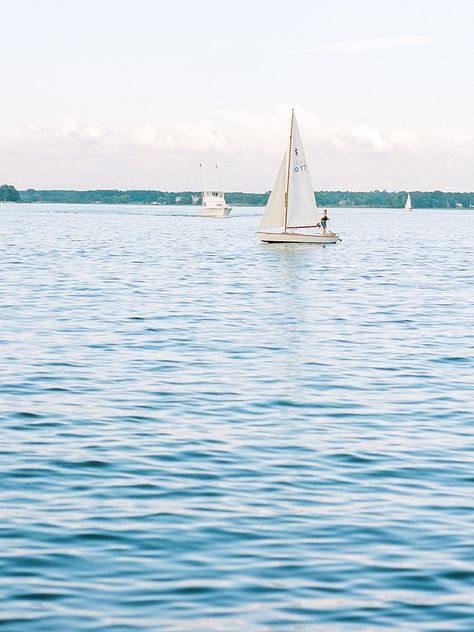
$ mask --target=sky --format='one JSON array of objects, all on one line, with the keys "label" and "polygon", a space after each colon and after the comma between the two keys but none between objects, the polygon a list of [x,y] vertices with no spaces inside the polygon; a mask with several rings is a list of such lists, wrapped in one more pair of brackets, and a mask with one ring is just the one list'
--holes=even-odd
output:
[{"label": "sky", "polygon": [[271,188],[288,140],[290,113],[294,106],[316,190],[421,190],[474,191],[474,0],[173,0],[0,0],[1,29],[0,46],[0,180],[18,188],[81,189],[112,188],[125,189],[200,190],[200,162],[210,174],[217,162],[225,190],[262,192]]}]

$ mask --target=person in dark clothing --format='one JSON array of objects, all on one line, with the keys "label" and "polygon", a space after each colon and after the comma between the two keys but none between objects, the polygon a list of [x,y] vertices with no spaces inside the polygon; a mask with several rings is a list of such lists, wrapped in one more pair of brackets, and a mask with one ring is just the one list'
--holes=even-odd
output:
[{"label": "person in dark clothing", "polygon": [[327,222],[329,218],[327,214],[327,209],[324,209],[319,222],[321,226],[323,235],[326,235],[327,229]]}]

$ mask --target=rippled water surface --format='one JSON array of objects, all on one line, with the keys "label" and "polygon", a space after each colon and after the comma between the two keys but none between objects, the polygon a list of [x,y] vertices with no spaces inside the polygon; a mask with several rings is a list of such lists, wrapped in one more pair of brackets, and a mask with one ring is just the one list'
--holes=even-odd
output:
[{"label": "rippled water surface", "polygon": [[474,630],[473,410],[474,342],[474,213],[470,211],[333,210],[331,224],[344,238],[338,246],[262,245],[256,237],[259,209],[235,209],[228,220],[201,219],[189,208],[1,204],[0,209],[1,436],[0,441],[0,627],[9,632],[45,632],[103,630],[225,631]]}]

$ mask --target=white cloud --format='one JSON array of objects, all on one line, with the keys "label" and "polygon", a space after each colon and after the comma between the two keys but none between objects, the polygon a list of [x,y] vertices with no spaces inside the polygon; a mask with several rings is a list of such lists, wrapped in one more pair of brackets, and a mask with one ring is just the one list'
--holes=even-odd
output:
[{"label": "white cloud", "polygon": [[434,39],[430,36],[407,36],[402,36],[382,37],[331,44],[312,49],[308,52],[335,53],[360,53],[370,51],[379,51],[412,46],[425,46],[435,44]]},{"label": "white cloud", "polygon": [[[282,153],[288,141],[290,104],[281,104],[269,113],[256,113],[237,110],[216,110],[201,120],[187,120],[124,126],[111,126],[99,121],[83,121],[69,119],[60,124],[49,126],[32,123],[0,133],[0,171],[2,179],[19,187],[54,188],[159,188],[168,190],[199,189],[199,163],[219,162],[226,188],[234,190],[266,190],[270,187]],[[297,106],[296,110],[316,188],[334,189],[409,188],[472,189],[472,165],[474,157],[474,130],[452,127],[403,127],[383,128],[364,122],[324,121],[313,111]]]}]

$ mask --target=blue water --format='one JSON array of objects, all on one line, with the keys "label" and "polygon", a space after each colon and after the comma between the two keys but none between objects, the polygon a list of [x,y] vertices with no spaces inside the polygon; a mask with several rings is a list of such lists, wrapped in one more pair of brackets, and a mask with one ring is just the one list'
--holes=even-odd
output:
[{"label": "blue water", "polygon": [[0,209],[0,373],[0,628],[9,632],[129,631],[219,631],[474,630],[474,307],[474,211],[333,210],[330,223],[344,238],[337,246],[262,245],[256,237],[259,209],[236,209],[228,220],[201,219],[189,208],[1,204]]}]

